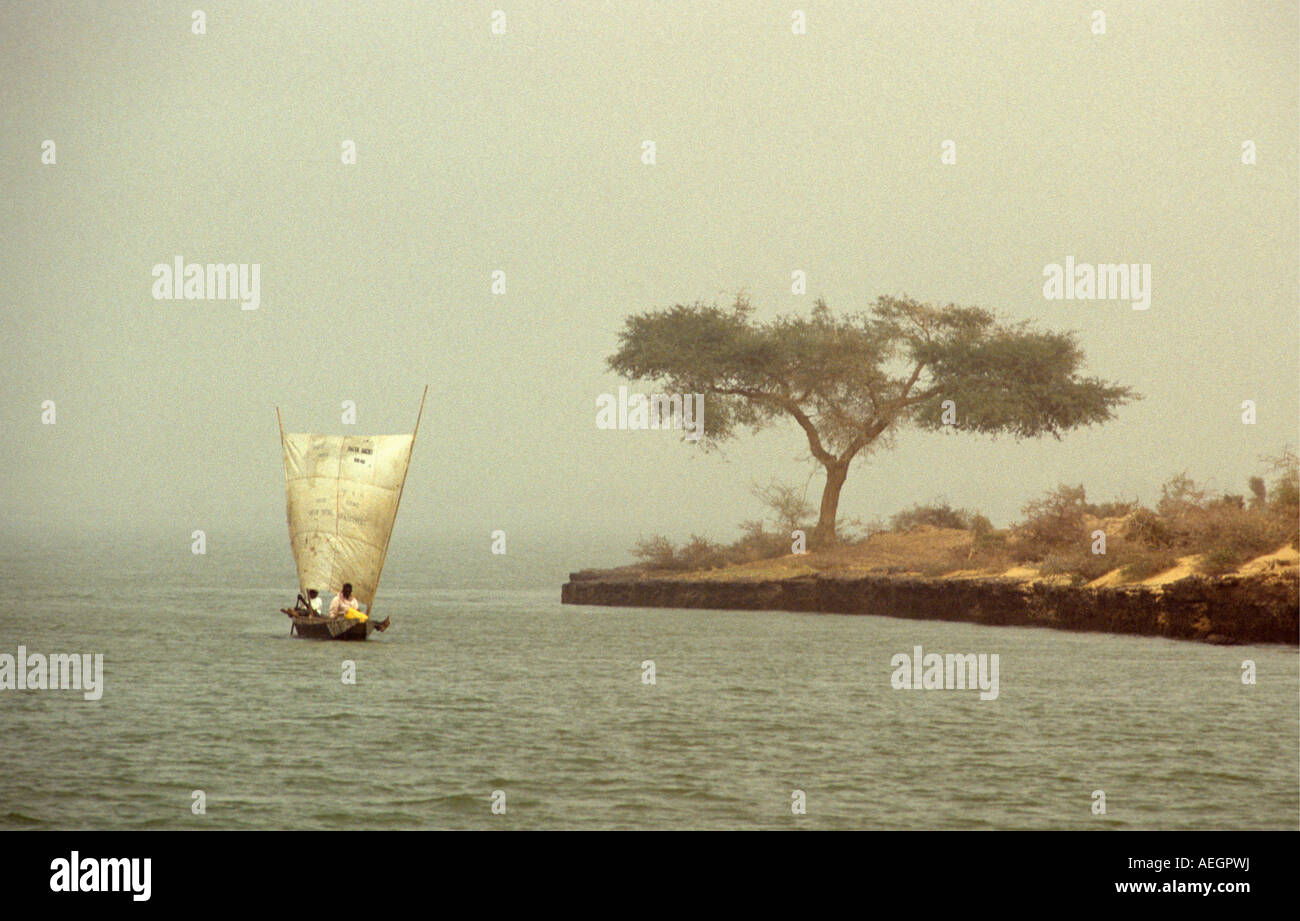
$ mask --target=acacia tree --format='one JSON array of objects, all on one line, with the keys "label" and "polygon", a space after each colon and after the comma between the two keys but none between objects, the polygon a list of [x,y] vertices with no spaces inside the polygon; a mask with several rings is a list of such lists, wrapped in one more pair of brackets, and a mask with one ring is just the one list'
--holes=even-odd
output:
[{"label": "acacia tree", "polygon": [[823,546],[835,543],[838,503],[851,463],[866,452],[886,445],[903,425],[1025,437],[1052,435],[1113,418],[1114,408],[1138,397],[1130,388],[1079,375],[1085,357],[1071,332],[1039,331],[1027,321],[1007,322],[981,308],[924,305],[908,298],[880,297],[869,311],[835,317],[820,298],[808,317],[781,317],[766,323],[755,321],[749,300],[742,293],[728,310],[699,302],[627,317],[616,352],[606,360],[610,370],[634,381],[650,381],[670,393],[703,393],[708,411],[700,444],[714,447],[744,427],[756,431],[780,417],[790,417],[805,432],[811,457],[824,468],[826,477],[813,543]]}]

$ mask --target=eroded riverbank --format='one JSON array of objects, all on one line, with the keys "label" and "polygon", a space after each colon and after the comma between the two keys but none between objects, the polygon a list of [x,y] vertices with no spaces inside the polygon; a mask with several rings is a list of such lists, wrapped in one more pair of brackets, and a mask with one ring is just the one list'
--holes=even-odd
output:
[{"label": "eroded riverbank", "polygon": [[736,580],[636,577],[618,571],[573,573],[561,589],[564,604],[611,606],[783,611],[817,613],[860,614],[993,625],[1043,626],[1066,630],[1156,636],[1221,644],[1254,643],[1297,643],[1300,632],[1300,584],[1294,578],[1263,576],[1190,577],[1160,586],[1077,586],[998,578],[940,579],[903,575],[874,575],[851,577],[812,575],[770,580]]}]

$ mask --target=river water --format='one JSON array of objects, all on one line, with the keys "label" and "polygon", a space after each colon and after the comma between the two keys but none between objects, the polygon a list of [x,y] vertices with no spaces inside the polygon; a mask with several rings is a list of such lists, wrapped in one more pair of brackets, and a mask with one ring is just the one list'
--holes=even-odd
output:
[{"label": "river water", "polygon": [[[404,829],[408,828],[1295,829],[1300,819],[1300,678],[1295,647],[1217,647],[1167,640],[858,616],[561,607],[558,590],[568,570],[601,561],[540,539],[500,557],[453,542],[411,541],[391,555],[377,609],[395,625],[365,644],[291,640],[279,609],[294,594],[291,560],[283,537],[220,542],[195,557],[185,536],[171,541],[6,541],[0,551],[0,653],[100,653],[104,663],[104,696],[89,702],[76,690],[0,690],[0,828]],[[890,659],[917,646],[927,652],[999,655],[999,690],[993,701],[967,690],[895,690]],[[1244,660],[1255,663],[1256,684],[1241,682]],[[355,685],[341,681],[346,659],[355,663]],[[505,814],[492,812],[494,790],[504,795]],[[206,812],[194,814],[195,791],[202,791]],[[807,814],[793,814],[800,790]]]}]

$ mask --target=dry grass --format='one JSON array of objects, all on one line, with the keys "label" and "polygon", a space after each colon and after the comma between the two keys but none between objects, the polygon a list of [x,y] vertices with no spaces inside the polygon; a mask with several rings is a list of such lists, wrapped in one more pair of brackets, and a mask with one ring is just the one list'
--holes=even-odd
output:
[{"label": "dry grass", "polygon": [[[988,577],[1060,583],[1088,584],[1097,587],[1137,583],[1155,588],[1204,571],[1201,555],[1177,557],[1164,550],[1131,557],[1121,566],[1111,555],[1090,557],[1087,568],[1049,557],[1046,566],[1009,565],[1005,558],[991,565],[971,565],[981,560],[970,556],[972,541],[970,533],[948,529],[923,529],[904,534],[878,534],[861,543],[824,552],[795,555],[701,571],[657,573],[664,578],[709,581],[774,581],[816,574],[846,578],[875,574],[913,574],[936,578],[959,579]],[[1295,577],[1299,572],[1300,554],[1288,545],[1235,567],[1232,571],[1243,575]]]},{"label": "dry grass", "polygon": [[862,542],[822,551],[755,561],[717,569],[671,574],[675,578],[757,581],[789,578],[816,573],[839,576],[856,576],[870,573],[903,572],[934,574],[960,569],[972,546],[972,535],[967,531],[923,527],[904,534],[885,532],[872,535]]},{"label": "dry grass", "polygon": [[746,523],[742,539],[727,547],[696,537],[678,549],[661,537],[639,543],[635,550],[645,574],[671,578],[737,581],[769,581],[816,574],[845,577],[873,574],[915,574],[933,578],[999,577],[1103,586],[1131,583],[1158,586],[1195,574],[1296,575],[1300,498],[1294,454],[1279,460],[1284,472],[1271,488],[1252,478],[1250,505],[1240,496],[1213,496],[1183,474],[1165,484],[1154,511],[1134,501],[1089,503],[1083,487],[1061,485],[1023,507],[1024,520],[1008,530],[996,530],[983,515],[942,504],[914,507],[893,517],[891,530],[880,530],[859,541],[804,554],[788,554],[787,531],[767,532],[759,522]]}]

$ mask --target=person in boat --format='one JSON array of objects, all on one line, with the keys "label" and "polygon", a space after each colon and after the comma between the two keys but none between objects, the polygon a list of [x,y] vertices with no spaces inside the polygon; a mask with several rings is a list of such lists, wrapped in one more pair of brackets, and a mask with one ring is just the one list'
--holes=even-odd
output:
[{"label": "person in boat", "polygon": [[341,616],[364,622],[369,618],[360,610],[359,605],[352,593],[352,583],[345,583],[342,587],[341,592],[335,596],[331,604],[329,614],[330,618],[336,618]]},{"label": "person in boat", "polygon": [[310,616],[321,616],[322,610],[322,603],[315,589],[308,589],[306,598],[299,592],[294,610],[302,614]]},{"label": "person in boat", "polygon": [[[335,596],[331,604],[329,614],[331,618],[343,617],[365,623],[370,618],[360,610],[358,603],[352,595],[352,583],[344,583],[339,594]],[[386,618],[383,622],[377,622],[374,627],[381,632],[388,628],[390,618]]]}]

